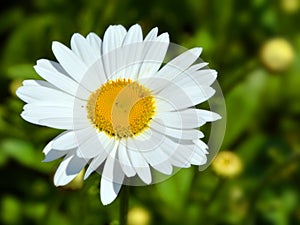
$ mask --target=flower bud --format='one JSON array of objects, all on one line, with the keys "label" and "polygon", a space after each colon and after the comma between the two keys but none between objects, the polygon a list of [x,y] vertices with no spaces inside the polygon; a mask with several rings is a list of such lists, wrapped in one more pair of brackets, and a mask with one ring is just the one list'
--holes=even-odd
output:
[{"label": "flower bud", "polygon": [[141,207],[133,207],[135,208],[130,209],[128,215],[128,225],[148,225],[150,222],[150,212],[145,209]]},{"label": "flower bud", "polygon": [[284,12],[285,11],[286,13],[290,13],[291,14],[297,12],[299,9],[299,0],[281,0],[281,6]]},{"label": "flower bud", "polygon": [[242,172],[242,164],[241,160],[238,155],[230,151],[221,151],[223,152],[218,153],[212,163],[212,169],[219,175],[223,177],[234,177],[238,175]]},{"label": "flower bud", "polygon": [[294,60],[294,52],[292,47],[288,41],[282,38],[273,38],[265,43],[262,47],[260,54],[260,57],[263,64],[270,70],[274,72],[280,72],[284,71],[289,68],[289,67],[292,63]]},{"label": "flower bud", "polygon": [[78,175],[68,184],[65,186],[63,186],[63,189],[70,190],[78,190],[82,188],[83,184],[83,179],[85,171],[83,168]]}]

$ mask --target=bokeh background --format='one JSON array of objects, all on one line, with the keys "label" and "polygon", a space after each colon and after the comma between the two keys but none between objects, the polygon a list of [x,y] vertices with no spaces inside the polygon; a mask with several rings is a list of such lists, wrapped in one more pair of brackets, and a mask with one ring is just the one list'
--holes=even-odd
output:
[{"label": "bokeh background", "polygon": [[227,0],[188,0],[184,1],[166,0],[139,1],[127,0],[120,1],[86,0],[34,0],[22,1],[12,0],[1,3],[0,16],[0,170],[0,224],[9,225],[21,224],[68,225],[118,224],[119,199],[107,207],[102,206],[99,199],[99,175],[95,174],[83,183],[81,177],[66,187],[55,188],[51,179],[60,160],[50,163],[42,163],[43,158],[42,149],[49,140],[60,132],[56,130],[32,125],[22,120],[19,115],[22,110],[23,104],[15,95],[16,88],[20,86],[23,79],[40,79],[32,68],[38,58],[54,59],[51,49],[51,41],[56,40],[68,45],[71,36],[75,31],[85,35],[92,31],[102,36],[109,24],[122,24],[127,27],[138,22],[146,33],[153,27],[158,26],[161,33],[168,31],[172,41],[188,48],[199,46],[204,48],[202,58],[210,63],[210,67],[218,71],[218,80],[224,94],[227,108],[227,128],[221,152],[211,167],[200,173],[197,168],[184,169],[163,183],[145,187],[135,187],[130,190],[129,225],[158,224],[162,225],[177,224],[238,225],[242,224],[265,225],[281,225],[300,224],[300,70],[300,0],[255,0],[249,1]]}]

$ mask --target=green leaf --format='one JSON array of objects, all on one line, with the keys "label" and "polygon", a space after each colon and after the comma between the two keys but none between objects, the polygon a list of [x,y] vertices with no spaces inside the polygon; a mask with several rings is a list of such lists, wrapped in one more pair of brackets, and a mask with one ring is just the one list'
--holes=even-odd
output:
[{"label": "green leaf", "polygon": [[18,64],[20,65],[15,65],[10,67],[7,69],[7,73],[8,77],[12,78],[13,79],[41,79],[34,70],[32,64]]},{"label": "green leaf", "polygon": [[173,210],[180,212],[184,202],[187,196],[192,178],[193,174],[193,170],[191,169],[182,169],[173,176],[168,180],[162,183],[157,184],[157,190],[163,202],[168,205],[168,208],[171,208],[173,212]]},{"label": "green leaf", "polygon": [[248,167],[255,164],[255,157],[257,157],[263,146],[267,140],[267,139],[266,135],[262,134],[256,134],[247,139],[238,146],[236,150],[241,156],[243,160],[244,166],[245,167],[250,169],[252,167]]},{"label": "green leaf", "polygon": [[27,203],[25,208],[24,209],[24,214],[30,218],[34,219],[32,220],[40,221],[43,217],[45,214],[47,210],[47,205],[45,203],[41,203],[37,202],[38,203],[32,202],[33,203],[29,202],[31,203]]},{"label": "green leaf", "polygon": [[228,148],[241,136],[248,126],[255,122],[255,116],[261,107],[260,103],[261,103],[262,94],[266,84],[267,80],[267,73],[263,70],[257,70],[252,72],[244,82],[234,87],[234,89],[225,97],[227,112],[227,125],[226,132],[223,144],[223,148]]},{"label": "green leaf", "polygon": [[20,7],[17,7],[1,12],[0,19],[1,23],[0,24],[0,31],[1,33],[12,28],[22,21],[24,18],[24,14],[23,9],[20,8]]},{"label": "green leaf", "polygon": [[0,143],[0,149],[1,149],[3,153],[17,161],[24,166],[33,169],[43,172],[49,172],[52,166],[48,163],[42,163],[42,154],[41,152],[37,152],[32,145],[28,142],[18,139],[6,139],[1,142]]},{"label": "green leaf", "polygon": [[1,207],[1,222],[3,222],[5,224],[20,224],[21,214],[22,209],[21,202],[16,198],[12,196],[5,196],[2,198]]},{"label": "green leaf", "polygon": [[0,151],[0,167],[4,166],[6,163],[8,158],[6,154],[4,152]]}]

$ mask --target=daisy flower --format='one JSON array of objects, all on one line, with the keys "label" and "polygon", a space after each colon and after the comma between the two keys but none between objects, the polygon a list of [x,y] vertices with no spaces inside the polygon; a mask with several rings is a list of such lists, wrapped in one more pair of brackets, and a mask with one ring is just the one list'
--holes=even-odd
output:
[{"label": "daisy flower", "polygon": [[22,87],[17,90],[17,96],[27,103],[21,115],[23,119],[34,124],[65,130],[46,145],[43,151],[45,155],[45,162],[64,157],[57,170],[54,177],[54,185],[59,186],[69,184],[86,166],[85,179],[94,171],[101,173],[100,192],[101,200],[104,205],[111,203],[117,196],[123,183],[135,185],[132,181],[138,179],[145,184],[154,183],[153,172],[157,171],[162,174],[170,175],[174,172],[174,168],[186,168],[192,165],[202,165],[206,163],[207,145],[200,140],[204,135],[198,128],[207,122],[219,119],[219,115],[211,111],[196,109],[195,106],[209,99],[215,92],[211,85],[216,79],[217,73],[207,67],[207,63],[195,63],[203,49],[193,48],[177,56],[167,63],[163,62],[170,44],[168,32],[158,35],[158,29],[154,28],[143,38],[141,27],[134,24],[128,31],[121,25],[107,27],[102,41],[96,34],[91,33],[84,37],[76,33],[71,37],[71,49],[58,42],[53,42],[52,49],[58,62],[42,59],[38,60],[34,67],[36,71],[45,80],[25,80]]}]

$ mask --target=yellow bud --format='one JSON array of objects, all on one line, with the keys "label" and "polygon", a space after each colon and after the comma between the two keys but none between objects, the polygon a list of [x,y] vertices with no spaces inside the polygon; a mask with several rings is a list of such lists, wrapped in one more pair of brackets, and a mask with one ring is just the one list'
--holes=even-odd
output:
[{"label": "yellow bud", "polygon": [[70,190],[77,190],[81,189],[83,185],[83,180],[85,171],[83,168],[78,175],[68,184],[67,185],[62,187],[63,189]]},{"label": "yellow bud", "polygon": [[225,177],[234,177],[238,175],[242,172],[242,163],[239,157],[234,153],[230,151],[223,151],[219,153],[218,153],[212,163],[212,169],[219,175]]},{"label": "yellow bud", "polygon": [[294,13],[298,11],[299,9],[299,0],[281,0],[281,6],[284,11],[288,13]]},{"label": "yellow bud", "polygon": [[261,58],[263,64],[270,70],[276,72],[281,72],[287,69],[291,65],[294,60],[294,52],[292,47],[290,43],[286,40],[282,38],[273,38],[265,43],[262,47],[260,54],[260,58]]},{"label": "yellow bud", "polygon": [[22,80],[18,79],[14,80],[10,83],[9,88],[10,92],[12,95],[16,95],[16,92],[18,88],[22,86]]},{"label": "yellow bud", "polygon": [[135,207],[131,209],[130,209],[128,213],[128,225],[148,225],[150,222],[151,217],[149,211],[141,207]]}]

